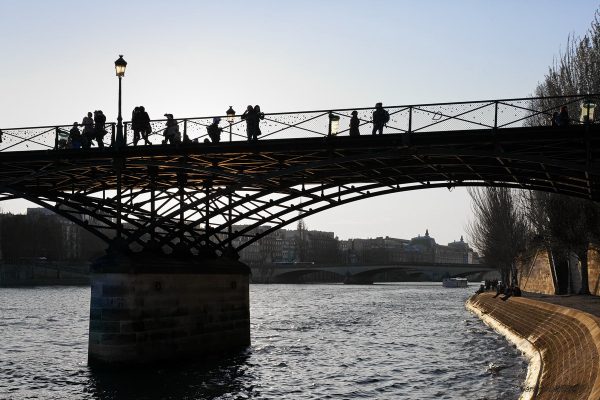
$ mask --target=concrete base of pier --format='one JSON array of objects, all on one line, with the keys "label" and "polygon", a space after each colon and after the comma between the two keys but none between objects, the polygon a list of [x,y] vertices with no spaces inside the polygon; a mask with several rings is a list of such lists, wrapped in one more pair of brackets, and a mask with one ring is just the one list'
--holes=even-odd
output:
[{"label": "concrete base of pier", "polygon": [[92,365],[136,364],[190,359],[197,360],[250,346],[249,289],[249,268],[239,262],[223,258],[206,260],[176,259],[163,256],[137,254],[132,256],[107,256],[98,260],[92,267],[88,362]]}]

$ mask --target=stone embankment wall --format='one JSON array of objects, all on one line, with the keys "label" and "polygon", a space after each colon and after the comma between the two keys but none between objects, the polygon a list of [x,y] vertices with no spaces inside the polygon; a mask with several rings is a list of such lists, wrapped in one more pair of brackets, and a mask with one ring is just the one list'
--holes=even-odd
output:
[{"label": "stone embankment wall", "polygon": [[552,269],[548,252],[546,250],[540,249],[531,256],[520,258],[517,262],[518,280],[520,288],[526,292],[546,294],[555,294],[555,288]]},{"label": "stone embankment wall", "polygon": [[35,286],[66,285],[88,285],[90,281],[89,268],[88,264],[75,265],[67,263],[51,262],[46,263],[32,264],[8,264],[0,263],[0,287]]},{"label": "stone embankment wall", "polygon": [[508,340],[516,344],[530,359],[530,366],[521,399],[558,400],[600,400],[600,319],[581,311],[529,299],[511,297],[505,302],[489,293],[472,296],[467,302],[467,307],[493,328],[506,336]]},{"label": "stone embankment wall", "polygon": [[[536,253],[527,257],[522,257],[517,260],[517,266],[519,285],[523,291],[532,293],[549,294],[556,294],[555,280],[552,268],[550,257],[547,250],[543,249],[538,249]],[[596,245],[591,245],[588,251],[588,275],[589,289],[591,294],[600,296],[600,247]],[[582,285],[581,276],[581,264],[574,254],[569,261],[568,265],[569,269],[568,276],[562,278],[570,280],[563,283],[570,287],[570,293],[578,293]]]},{"label": "stone embankment wall", "polygon": [[600,296],[600,247],[595,245],[590,247],[588,254],[588,276],[589,286],[590,292],[594,295]]}]

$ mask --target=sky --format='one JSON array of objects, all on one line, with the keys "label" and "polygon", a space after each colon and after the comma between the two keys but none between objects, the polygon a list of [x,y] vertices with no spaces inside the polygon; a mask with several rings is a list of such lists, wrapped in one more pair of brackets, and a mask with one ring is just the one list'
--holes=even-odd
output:
[{"label": "sky", "polygon": [[[0,0],[0,128],[62,124],[80,121],[86,112],[102,108],[110,120],[116,120],[118,84],[113,63],[121,53],[128,63],[123,83],[123,109],[126,116],[136,105],[144,105],[151,118],[160,119],[166,111],[180,117],[223,115],[230,105],[240,112],[248,104],[260,104],[263,112],[369,107],[378,102],[394,105],[524,97],[531,95],[556,57],[565,49],[568,37],[585,35],[600,3],[590,0],[557,1],[553,0],[389,0],[217,1],[121,1]],[[429,231],[439,244],[460,239],[473,216],[467,191],[459,188],[415,191],[360,201],[306,218],[307,229],[332,231],[342,239],[383,236],[410,238]],[[3,211],[24,212],[28,204],[22,201],[0,202]]]}]

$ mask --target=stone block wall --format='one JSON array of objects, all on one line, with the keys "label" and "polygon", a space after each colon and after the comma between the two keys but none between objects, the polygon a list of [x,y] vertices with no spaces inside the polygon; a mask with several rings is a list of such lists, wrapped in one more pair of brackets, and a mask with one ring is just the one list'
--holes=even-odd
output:
[{"label": "stone block wall", "polygon": [[167,262],[163,261],[159,267],[146,268],[138,266],[132,270],[125,265],[124,272],[102,270],[92,273],[92,282],[89,339],[89,363],[94,364],[129,364],[188,359],[200,359],[250,345],[249,286],[249,269],[238,266],[222,266],[213,267]]},{"label": "stone block wall", "polygon": [[518,279],[521,290],[528,292],[546,294],[555,294],[555,286],[548,252],[544,249],[538,249],[533,255],[526,257],[521,257],[517,262]]},{"label": "stone block wall", "polygon": [[591,294],[595,295],[600,296],[600,247],[596,245],[591,245],[588,251],[588,275],[589,289]]}]

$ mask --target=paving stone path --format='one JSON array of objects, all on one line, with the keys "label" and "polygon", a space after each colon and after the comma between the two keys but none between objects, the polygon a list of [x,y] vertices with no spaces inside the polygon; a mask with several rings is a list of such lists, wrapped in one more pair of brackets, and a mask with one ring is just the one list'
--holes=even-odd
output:
[{"label": "paving stone path", "polygon": [[512,297],[505,301],[493,297],[493,293],[484,293],[470,298],[467,302],[482,313],[502,324],[513,333],[531,343],[541,356],[541,373],[537,380],[537,384],[523,389],[533,392],[533,399],[547,399],[566,400],[577,399],[600,400],[600,318],[582,311],[547,302],[520,297]]}]

